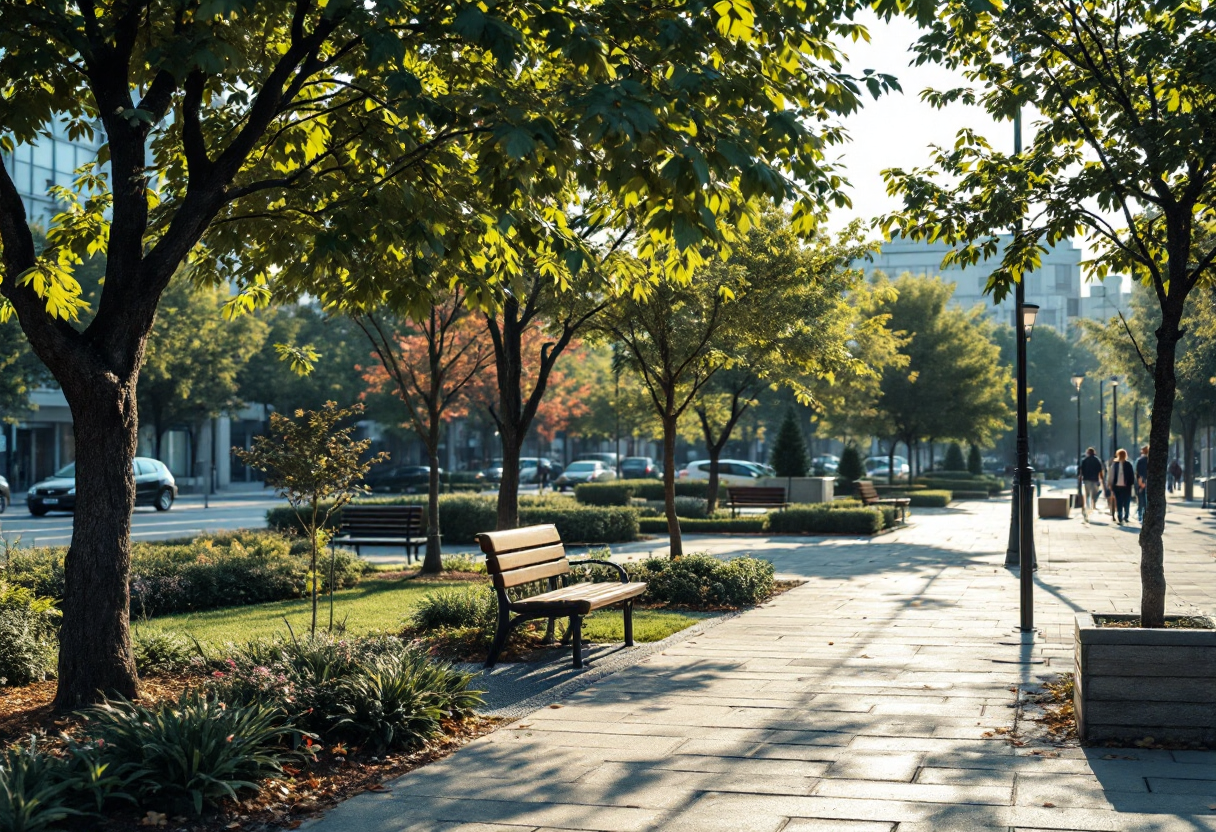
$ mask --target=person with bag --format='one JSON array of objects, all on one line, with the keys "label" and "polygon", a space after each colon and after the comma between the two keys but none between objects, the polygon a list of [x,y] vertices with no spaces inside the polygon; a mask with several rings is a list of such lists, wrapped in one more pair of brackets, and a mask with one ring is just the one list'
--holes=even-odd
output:
[{"label": "person with bag", "polygon": [[1095,447],[1087,448],[1085,457],[1081,461],[1078,474],[1084,488],[1083,508],[1096,510],[1098,498],[1101,492],[1105,473],[1105,467],[1101,459],[1097,458]]},{"label": "person with bag", "polygon": [[1107,486],[1113,494],[1116,512],[1116,521],[1118,525],[1122,525],[1128,521],[1129,517],[1131,494],[1135,479],[1135,471],[1134,467],[1127,457],[1126,449],[1119,449],[1111,466],[1107,481]]},{"label": "person with bag", "polygon": [[1176,487],[1182,487],[1184,471],[1177,457],[1175,457],[1171,462],[1168,468],[1168,492],[1172,493]]}]

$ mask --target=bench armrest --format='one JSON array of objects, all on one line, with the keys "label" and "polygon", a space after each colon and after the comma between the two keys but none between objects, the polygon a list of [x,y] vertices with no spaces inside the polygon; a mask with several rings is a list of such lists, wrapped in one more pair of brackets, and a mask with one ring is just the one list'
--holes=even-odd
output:
[{"label": "bench armrest", "polygon": [[593,564],[605,565],[615,568],[620,575],[621,583],[629,583],[628,575],[625,569],[620,565],[610,561],[598,560],[583,560],[581,561],[569,561],[569,566],[575,566]]}]

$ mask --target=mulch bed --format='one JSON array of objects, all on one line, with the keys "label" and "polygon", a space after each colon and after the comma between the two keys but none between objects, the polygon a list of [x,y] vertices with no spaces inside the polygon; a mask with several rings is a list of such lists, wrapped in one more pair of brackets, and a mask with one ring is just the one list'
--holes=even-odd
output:
[{"label": "mulch bed", "polygon": [[[1166,620],[1163,628],[1172,629],[1186,629],[1209,630],[1214,629],[1211,620],[1196,615],[1195,617],[1183,617],[1173,620]],[[1101,616],[1094,616],[1095,622],[1101,628],[1141,628],[1141,622],[1140,617],[1114,619]]]},{"label": "mulch bed", "polygon": [[[495,730],[500,720],[477,717],[462,722],[450,721],[443,725],[444,733],[421,748],[408,752],[391,753],[376,756],[342,745],[318,748],[315,761],[289,770],[287,779],[267,782],[259,792],[237,803],[225,801],[219,810],[199,818],[170,815],[164,812],[118,809],[105,819],[88,818],[66,828],[115,832],[156,828],[186,832],[217,832],[225,830],[295,829],[306,819],[364,791],[388,791],[382,783],[449,755],[469,741]],[[50,709],[57,683],[50,681],[20,687],[0,688],[0,746],[24,740],[32,733],[41,734],[40,747],[54,750],[58,735],[78,729],[83,720],[73,714],[56,714]],[[177,698],[184,689],[202,683],[202,676],[185,674],[141,679],[141,701],[147,703]]]}]

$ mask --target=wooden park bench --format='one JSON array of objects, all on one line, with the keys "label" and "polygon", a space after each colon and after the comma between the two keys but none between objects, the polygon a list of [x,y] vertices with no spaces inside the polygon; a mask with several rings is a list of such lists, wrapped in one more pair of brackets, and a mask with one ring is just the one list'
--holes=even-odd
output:
[{"label": "wooden park bench", "polygon": [[860,480],[856,482],[858,495],[864,505],[889,505],[895,507],[899,512],[900,523],[906,521],[907,510],[910,505],[910,497],[898,497],[884,498],[880,497],[873,483],[867,480]]},{"label": "wooden park bench", "polygon": [[358,555],[362,545],[377,546],[404,546],[408,564],[426,542],[426,534],[423,505],[346,505],[341,510],[339,532],[330,541],[331,546],[341,545],[353,547]]},{"label": "wooden park bench", "polygon": [[[573,667],[583,668],[581,627],[583,617],[592,611],[619,603],[623,604],[625,646],[633,646],[632,613],[634,599],[646,591],[646,583],[630,582],[624,568],[612,562],[596,560],[568,561],[561,539],[554,525],[547,524],[476,535],[479,545],[487,557],[487,567],[498,596],[498,620],[496,634],[485,664],[486,669],[493,667],[512,629],[527,620],[568,617],[571,622],[563,641],[573,638]],[[601,564],[617,569],[621,583],[570,583],[571,565]],[[509,589],[545,580],[549,591],[512,600]]]},{"label": "wooden park bench", "polygon": [[763,487],[750,486],[746,487],[727,487],[727,506],[731,509],[732,517],[736,516],[738,508],[772,508],[783,509],[788,505],[785,489],[781,487]]}]

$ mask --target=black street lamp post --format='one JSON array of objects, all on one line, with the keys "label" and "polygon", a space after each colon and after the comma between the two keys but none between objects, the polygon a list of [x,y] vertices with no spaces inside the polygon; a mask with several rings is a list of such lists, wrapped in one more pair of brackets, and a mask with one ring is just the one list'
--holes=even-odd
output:
[{"label": "black street lamp post", "polygon": [[1077,394],[1077,453],[1076,457],[1077,461],[1077,491],[1079,500],[1084,510],[1084,494],[1082,488],[1081,474],[1082,452],[1082,433],[1081,418],[1082,414],[1081,395],[1081,387],[1085,377],[1083,373],[1076,373],[1070,378]]},{"label": "black street lamp post", "polygon": [[1020,629],[1024,632],[1033,632],[1033,572],[1036,565],[1033,534],[1033,472],[1029,456],[1026,348],[1039,307],[1025,302],[1024,280],[1018,282],[1015,294],[1018,326],[1017,341],[1017,465],[1015,476],[1018,483],[1018,525],[1019,529],[1018,554],[1020,593]]},{"label": "black street lamp post", "polygon": [[1118,446],[1118,389],[1119,381],[1118,376],[1112,376],[1110,380],[1112,388],[1112,413],[1111,440],[1110,459],[1114,459]]}]

